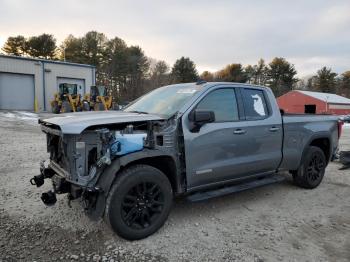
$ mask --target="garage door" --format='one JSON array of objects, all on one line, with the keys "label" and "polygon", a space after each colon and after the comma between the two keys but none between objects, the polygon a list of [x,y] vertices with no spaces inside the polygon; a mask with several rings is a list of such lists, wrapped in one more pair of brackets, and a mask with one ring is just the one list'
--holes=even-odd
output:
[{"label": "garage door", "polygon": [[17,110],[25,110],[34,111],[34,76],[30,75],[13,74],[5,73],[0,73],[0,109]]}]

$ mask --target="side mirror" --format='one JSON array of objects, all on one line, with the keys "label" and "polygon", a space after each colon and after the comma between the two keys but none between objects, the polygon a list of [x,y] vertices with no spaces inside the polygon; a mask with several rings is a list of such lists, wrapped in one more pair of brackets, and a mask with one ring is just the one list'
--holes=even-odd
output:
[{"label": "side mirror", "polygon": [[190,113],[188,117],[191,124],[191,131],[194,132],[198,132],[199,130],[204,124],[214,122],[215,120],[215,115],[213,111],[211,111],[195,109]]}]

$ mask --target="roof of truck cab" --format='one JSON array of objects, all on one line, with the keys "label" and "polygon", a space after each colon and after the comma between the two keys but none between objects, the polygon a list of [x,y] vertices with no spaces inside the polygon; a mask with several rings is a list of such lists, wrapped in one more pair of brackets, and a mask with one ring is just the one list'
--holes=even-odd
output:
[{"label": "roof of truck cab", "polygon": [[184,87],[199,86],[210,87],[220,85],[228,85],[236,87],[250,87],[263,88],[268,89],[268,87],[260,85],[251,84],[247,83],[231,82],[211,82],[202,81],[198,82],[182,83],[167,85],[170,86],[178,87],[179,86]]},{"label": "roof of truck cab", "polygon": [[259,85],[245,83],[233,82],[202,82],[200,83],[190,83],[198,86],[202,85],[207,88],[208,88],[220,85],[227,85],[235,87],[243,87],[250,88],[248,87],[255,88],[269,89],[268,87]]},{"label": "roof of truck cab", "polygon": [[173,87],[190,88],[194,88],[203,91],[219,85],[222,86],[240,87],[255,88],[269,89],[268,87],[264,86],[257,85],[244,83],[234,82],[210,82],[202,81],[200,82],[182,83],[167,85],[167,87]]},{"label": "roof of truck cab", "polygon": [[[258,85],[246,83],[232,82],[203,82],[204,85],[231,85],[235,86],[250,87],[254,87],[267,88],[264,86]],[[194,84],[196,84],[195,82]]]}]

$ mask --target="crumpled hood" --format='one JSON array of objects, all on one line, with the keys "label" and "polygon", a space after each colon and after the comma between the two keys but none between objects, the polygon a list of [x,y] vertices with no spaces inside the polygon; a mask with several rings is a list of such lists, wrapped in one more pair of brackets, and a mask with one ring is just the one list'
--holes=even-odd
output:
[{"label": "crumpled hood", "polygon": [[39,118],[39,124],[45,123],[52,124],[59,126],[63,134],[79,134],[89,127],[98,125],[120,123],[135,122],[157,120],[165,120],[158,115],[146,114],[135,113],[120,111],[88,111],[90,112],[85,112],[67,113],[58,115],[54,117],[48,118]]}]

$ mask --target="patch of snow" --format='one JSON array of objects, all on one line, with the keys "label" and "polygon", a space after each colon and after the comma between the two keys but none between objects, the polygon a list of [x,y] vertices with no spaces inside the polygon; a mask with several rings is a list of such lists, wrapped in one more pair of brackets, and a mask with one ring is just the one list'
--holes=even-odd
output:
[{"label": "patch of snow", "polygon": [[38,114],[30,112],[22,111],[13,111],[16,113],[30,117],[34,118],[38,118]]},{"label": "patch of snow", "polygon": [[16,117],[13,113],[7,112],[1,112],[2,115],[7,118],[16,118]]},{"label": "patch of snow", "polygon": [[39,117],[38,114],[24,111],[15,111],[11,112],[5,111],[0,111],[0,117],[3,117],[14,120],[22,120],[27,121],[33,123],[37,123]]}]

